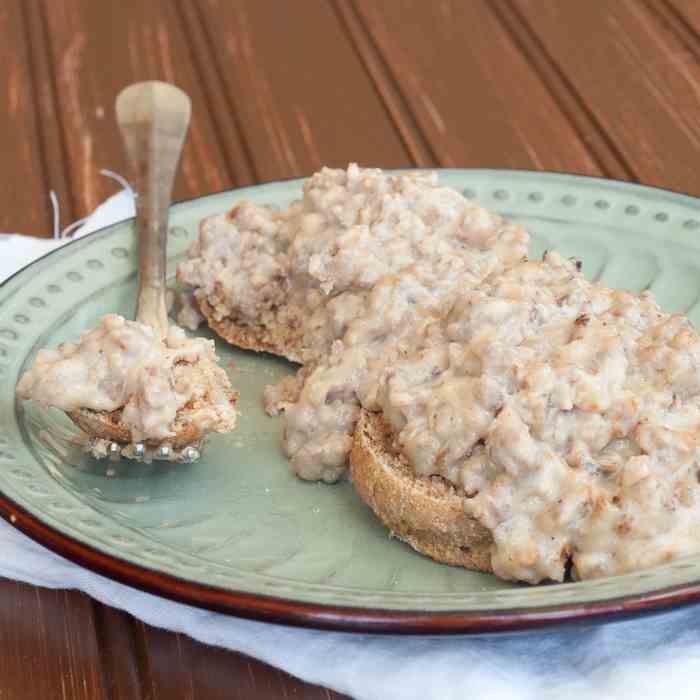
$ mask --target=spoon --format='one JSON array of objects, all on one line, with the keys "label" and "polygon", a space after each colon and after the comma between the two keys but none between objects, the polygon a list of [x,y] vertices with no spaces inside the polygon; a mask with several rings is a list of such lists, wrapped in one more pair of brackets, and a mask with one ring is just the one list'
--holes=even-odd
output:
[{"label": "spoon", "polygon": [[[179,88],[163,82],[150,81],[130,85],[118,95],[115,105],[117,120],[132,173],[132,186],[136,193],[136,229],[139,243],[138,292],[136,307],[136,320],[153,328],[161,339],[169,332],[166,299],[166,254],[168,230],[168,216],[173,185],[191,116],[191,99]],[[199,458],[199,443],[204,436],[187,430],[168,439],[166,443],[131,443],[129,433],[110,419],[110,415],[84,408],[67,414],[91,438],[89,446],[94,449],[101,440],[109,456],[117,457],[121,454],[136,459],[143,459],[148,448],[156,458],[191,462]]]}]

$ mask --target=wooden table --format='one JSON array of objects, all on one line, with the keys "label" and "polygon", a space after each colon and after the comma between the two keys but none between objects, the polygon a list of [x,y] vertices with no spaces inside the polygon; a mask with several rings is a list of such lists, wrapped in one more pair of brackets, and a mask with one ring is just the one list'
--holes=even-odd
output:
[{"label": "wooden table", "polygon": [[[0,180],[0,230],[49,236],[53,225],[48,190],[57,192],[63,225],[87,214],[117,187],[99,169],[126,172],[112,111],[115,94],[129,82],[157,78],[180,84],[193,98],[193,123],[175,194],[178,199],[261,181],[309,174],[323,164],[342,166],[350,161],[380,166],[489,166],[567,171],[640,181],[698,195],[700,191],[700,2],[694,0],[85,0],[1,0],[0,9],[0,72],[5,106],[0,112],[0,151],[4,176]],[[251,659],[148,626],[77,593],[45,590],[8,581],[0,582],[0,697],[5,698],[335,698],[339,695],[306,684]]]}]

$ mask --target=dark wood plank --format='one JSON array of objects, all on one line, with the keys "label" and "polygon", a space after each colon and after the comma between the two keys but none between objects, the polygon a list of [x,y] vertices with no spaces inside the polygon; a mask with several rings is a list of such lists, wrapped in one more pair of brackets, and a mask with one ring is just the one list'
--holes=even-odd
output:
[{"label": "dark wood plank", "polygon": [[[508,0],[494,0],[488,5],[502,25],[512,36],[513,40],[555,100],[564,116],[574,128],[600,169],[600,175],[625,180],[634,179],[634,174],[605,130],[560,67],[553,61],[538,38],[529,28]],[[555,148],[568,148],[566,143],[555,142],[551,145]]]},{"label": "dark wood plank", "polygon": [[700,134],[696,117],[700,82],[696,58],[670,26],[660,20],[648,5],[638,0],[592,0],[562,3],[533,0],[510,0],[522,19],[539,39],[552,61],[560,67],[637,178],[644,182],[698,194],[700,189],[697,161],[700,154]]},{"label": "dark wood plank", "polygon": [[266,180],[309,174],[323,165],[343,166],[352,161],[386,167],[406,166],[412,162],[411,155],[393,125],[387,109],[368,80],[351,42],[338,18],[326,0],[307,0],[297,3],[268,0],[232,3],[221,0],[182,0],[190,16],[196,11],[204,26],[206,41],[195,44],[203,64],[218,66],[218,72],[251,154],[257,177]]},{"label": "dark wood plank", "polygon": [[197,78],[204,92],[209,109],[209,115],[216,130],[228,169],[232,174],[236,186],[243,186],[255,183],[257,176],[249,145],[244,139],[236,106],[238,100],[224,89],[223,67],[220,62],[210,60],[209,38],[200,15],[201,4],[177,2],[176,4],[181,24],[187,31],[187,49],[196,71]]},{"label": "dark wood plank", "polygon": [[578,134],[554,98],[486,0],[426,2],[415,0],[377,3],[372,0],[357,0],[356,4],[363,26],[371,35],[377,50],[411,109],[441,166],[492,166],[562,170],[598,174],[602,169],[591,155],[583,135]]},{"label": "dark wood plank", "polygon": [[99,700],[108,698],[100,672],[100,652],[91,622],[91,601],[87,596],[74,592],[42,589],[0,579],[0,695],[8,700],[24,700],[28,698],[63,698],[73,700]]},{"label": "dark wood plank", "polygon": [[[672,9],[692,27],[696,32],[700,31],[700,5],[694,0],[661,0],[660,4]],[[651,3],[652,7],[657,3]]]},{"label": "dark wood plank", "polygon": [[58,12],[52,0],[46,0],[41,7],[47,24],[61,119],[70,169],[71,190],[75,201],[75,216],[82,216],[89,212],[116,188],[114,183],[98,174],[101,167],[128,174],[113,114],[114,99],[119,91],[129,83],[142,80],[160,79],[175,83],[187,91],[193,99],[193,120],[175,188],[175,198],[184,198],[222,189],[234,185],[234,170],[228,168],[215,127],[209,116],[209,110],[196,69],[191,58],[181,20],[173,3],[166,0],[127,0],[117,3],[102,3],[89,0],[70,0]]},{"label": "dark wood plank", "polygon": [[147,690],[148,700],[191,700],[195,698],[206,698],[210,700],[266,700],[272,698],[303,698],[307,700],[339,700],[345,697],[324,688],[307,684],[281,671],[246,656],[226,650],[203,645],[183,635],[170,633],[139,623],[149,654],[151,686]]},{"label": "dark wood plank", "polygon": [[109,700],[127,700],[144,697],[143,689],[148,680],[147,674],[144,670],[143,654],[139,644],[140,638],[137,632],[136,623],[133,617],[119,610],[105,606],[93,600],[93,617],[100,654],[99,662],[104,686]]},{"label": "dark wood plank", "polygon": [[336,13],[362,61],[365,68],[391,117],[394,127],[400,134],[414,164],[423,167],[432,167],[439,161],[420,128],[409,103],[401,91],[384,59],[377,49],[373,39],[352,3],[347,0],[331,0]]},{"label": "dark wood plank", "polygon": [[2,67],[4,91],[4,105],[0,112],[0,150],[3,160],[3,175],[0,179],[0,232],[23,232],[35,235],[50,236],[52,219],[49,203],[47,181],[44,175],[43,161],[38,139],[39,129],[29,58],[28,29],[24,21],[21,4],[23,0],[8,0],[0,6],[0,61]]},{"label": "dark wood plank", "polygon": [[38,141],[43,157],[42,162],[43,174],[50,190],[54,191],[59,205],[59,225],[64,226],[75,220],[76,208],[71,187],[71,173],[65,135],[61,127],[59,89],[54,68],[54,58],[49,40],[47,24],[42,5],[42,0],[26,0],[21,4],[28,32],[28,43],[30,47],[30,64],[33,77],[35,103],[39,129]]},{"label": "dark wood plank", "polygon": [[693,53],[696,59],[700,59],[700,4],[694,0],[660,0],[656,2],[652,0],[646,0],[648,7],[658,15],[677,34],[688,50]]}]

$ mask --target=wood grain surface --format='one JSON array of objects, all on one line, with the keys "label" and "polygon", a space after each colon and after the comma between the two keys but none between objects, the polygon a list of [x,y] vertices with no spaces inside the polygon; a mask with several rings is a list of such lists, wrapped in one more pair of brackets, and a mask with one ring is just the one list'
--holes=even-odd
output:
[{"label": "wood grain surface", "polygon": [[[99,170],[126,171],[112,111],[114,96],[129,82],[154,78],[172,81],[192,95],[193,123],[175,193],[178,199],[260,181],[308,174],[322,164],[341,166],[350,161],[388,167],[419,165],[532,168],[605,175],[700,194],[700,71],[700,4],[695,0],[434,0],[305,0],[299,3],[276,0],[104,0],[4,0],[0,5],[0,68],[6,108],[0,111],[0,150],[4,164],[0,187],[0,229],[49,237],[54,227],[48,191],[57,193],[63,225],[85,215],[118,187]],[[0,698],[338,698],[337,694],[302,682],[254,660],[145,625],[75,592],[51,591],[2,580],[0,590]]]},{"label": "wood grain surface", "polygon": [[49,232],[51,220],[47,187],[48,182],[44,174],[44,154],[42,150],[38,120],[36,87],[29,68],[29,49],[21,5],[18,1],[3,4],[0,8],[0,34],[5,38],[0,44],[0,64],[2,68],[5,99],[5,108],[0,111],[0,129],[3,159],[6,167],[11,166],[12,172],[6,171],[0,181],[0,231],[15,230],[33,234]]}]

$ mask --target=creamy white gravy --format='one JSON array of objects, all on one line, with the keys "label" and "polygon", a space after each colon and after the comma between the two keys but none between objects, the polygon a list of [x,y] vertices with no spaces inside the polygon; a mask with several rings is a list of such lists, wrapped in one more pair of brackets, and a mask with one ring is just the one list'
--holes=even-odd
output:
[{"label": "creamy white gravy", "polygon": [[17,395],[23,399],[29,399],[67,411],[85,408],[97,411],[111,412],[121,409],[121,423],[130,429],[133,442],[145,440],[166,440],[175,434],[175,424],[178,413],[184,406],[196,407],[188,412],[187,419],[206,431],[231,430],[235,424],[236,412],[227,393],[230,387],[226,374],[218,365],[213,341],[200,338],[188,338],[180,327],[172,326],[163,340],[147,325],[124,319],[117,315],[108,315],[102,318],[99,326],[83,334],[78,343],[64,343],[57,348],[40,350],[32,368],[23,374],[17,386]]},{"label": "creamy white gravy", "polygon": [[541,262],[525,261],[530,240],[524,231],[438,183],[434,174],[391,175],[351,166],[346,170],[324,169],[306,181],[303,198],[282,211],[246,203],[203,223],[200,235],[178,277],[215,308],[216,318],[295,331],[292,341],[306,362],[296,377],[266,391],[268,411],[285,410],[285,450],[300,477],[333,481],[343,476],[359,409],[381,410],[394,429],[397,445],[420,475],[440,474],[465,491],[467,511],[493,533],[492,564],[498,576],[528,581],[563,580],[568,564],[579,579],[621,573],[697,551],[700,407],[700,342],[686,318],[663,314],[649,294],[638,296],[588,283],[575,264],[552,252]]}]

